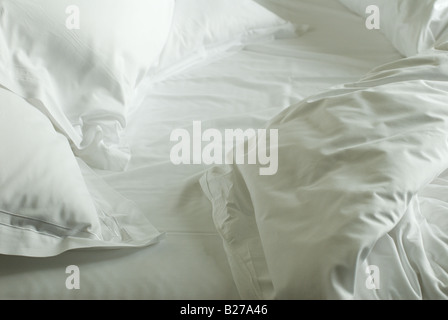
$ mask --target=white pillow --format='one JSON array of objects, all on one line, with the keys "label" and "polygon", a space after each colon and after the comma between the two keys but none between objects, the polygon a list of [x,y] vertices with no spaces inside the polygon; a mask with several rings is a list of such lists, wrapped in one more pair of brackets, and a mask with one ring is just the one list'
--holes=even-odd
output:
[{"label": "white pillow", "polygon": [[177,0],[174,13],[173,24],[165,47],[160,58],[160,63],[153,73],[158,80],[162,79],[211,58],[215,59],[222,53],[231,49],[240,48],[246,44],[258,40],[264,40],[278,36],[295,36],[295,26],[284,20],[252,0]]},{"label": "white pillow", "polygon": [[121,145],[120,134],[126,124],[127,110],[136,87],[152,65],[157,63],[159,55],[166,41],[171,24],[174,5],[174,0],[0,0],[0,84],[21,95],[50,117],[58,129],[70,138],[74,151],[91,165],[99,168],[114,169],[123,169],[129,159],[126,147]]},{"label": "white pillow", "polygon": [[399,52],[405,56],[411,56],[432,48],[440,39],[448,33],[448,1],[444,0],[341,0],[339,1],[356,13],[363,17],[370,16],[366,11],[367,7],[371,5],[375,5],[379,8],[380,16],[380,30],[388,37]]},{"label": "white pillow", "polygon": [[0,89],[0,157],[1,161],[0,172],[0,254],[35,256],[51,256],[70,249],[90,247],[114,247],[143,245],[153,243],[160,235],[146,219],[126,200],[99,184],[91,174],[87,173],[88,184],[83,176],[66,138],[55,130],[48,118],[35,108],[16,95],[4,89]]}]

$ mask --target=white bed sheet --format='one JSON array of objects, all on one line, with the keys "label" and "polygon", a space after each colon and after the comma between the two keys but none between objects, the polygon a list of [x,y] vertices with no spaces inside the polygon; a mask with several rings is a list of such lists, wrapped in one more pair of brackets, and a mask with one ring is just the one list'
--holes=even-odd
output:
[{"label": "white bed sheet", "polygon": [[[399,54],[379,31],[367,31],[362,19],[351,13],[336,0],[262,0],[261,3],[290,21],[310,24],[310,31],[301,37],[254,45],[209,64],[197,67],[160,83],[152,84],[147,80],[136,101],[141,105],[131,118],[125,137],[131,146],[132,158],[128,170],[120,173],[97,172],[109,185],[136,203],[158,229],[166,233],[166,237],[159,244],[141,249],[78,251],[68,252],[56,257],[41,259],[0,256],[0,299],[238,299],[239,295],[234,283],[221,240],[212,221],[212,207],[199,186],[199,178],[208,167],[204,165],[173,165],[169,159],[170,150],[174,143],[170,142],[171,130],[178,128],[191,129],[192,121],[202,121],[203,128],[212,127],[220,130],[235,128],[262,128],[265,122],[284,108],[306,97],[335,85],[354,81],[374,67],[399,58]],[[78,265],[81,275],[81,290],[67,290],[65,286],[66,275],[65,268],[69,265]]]}]

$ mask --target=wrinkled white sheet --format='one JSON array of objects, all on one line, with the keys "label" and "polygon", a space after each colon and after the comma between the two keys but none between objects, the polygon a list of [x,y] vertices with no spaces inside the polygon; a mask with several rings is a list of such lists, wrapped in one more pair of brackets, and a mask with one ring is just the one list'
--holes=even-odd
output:
[{"label": "wrinkled white sheet", "polygon": [[[279,154],[278,172],[271,176],[260,176],[258,165],[236,165],[214,168],[203,177],[202,184],[214,207],[215,223],[224,240],[240,292],[247,297],[290,299],[346,299],[361,298],[404,299],[448,299],[448,230],[444,227],[448,222],[446,175],[448,168],[448,56],[445,51],[435,51],[386,64],[370,72],[358,82],[344,85],[307,99],[290,107],[270,121],[267,129],[278,129],[279,143],[268,150]],[[374,265],[375,272],[366,274],[367,267]],[[376,278],[376,287],[365,283]]]},{"label": "wrinkled white sheet", "polygon": [[[146,86],[140,93],[140,108],[131,116],[124,139],[129,142],[132,155],[128,171],[122,173],[96,172],[112,187],[137,204],[159,230],[166,233],[166,238],[154,246],[137,250],[99,251],[73,251],[47,260],[0,256],[0,298],[89,299],[115,298],[146,299],[236,299],[240,298],[222,241],[212,220],[212,207],[200,188],[199,179],[209,166],[197,165],[175,166],[170,163],[169,154],[172,145],[168,138],[174,128],[190,128],[193,120],[201,120],[204,125],[220,129],[239,127],[260,127],[283,109],[312,94],[321,92],[334,85],[355,81],[374,67],[401,57],[381,33],[365,30],[363,20],[351,13],[336,0],[281,0],[273,4],[266,1],[268,7],[293,22],[311,24],[309,32],[298,38],[251,46],[243,51],[169,79],[159,84]],[[66,265],[79,265],[81,274],[81,290],[70,290],[65,289]]]}]

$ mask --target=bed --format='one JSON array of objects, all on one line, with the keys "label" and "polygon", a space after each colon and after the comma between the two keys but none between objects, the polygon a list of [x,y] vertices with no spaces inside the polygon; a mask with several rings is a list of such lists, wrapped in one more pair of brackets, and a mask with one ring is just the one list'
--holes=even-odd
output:
[{"label": "bed", "polygon": [[[446,299],[448,295],[448,146],[447,142],[448,68],[448,4],[443,0],[352,1],[348,0],[220,0],[132,1],[117,0],[109,7],[101,0],[59,1],[0,0],[0,94],[2,143],[0,181],[0,299],[133,299],[156,300],[387,299]],[[95,25],[97,10],[107,10],[115,25],[105,18]],[[223,147],[227,131],[234,133],[230,147]],[[26,24],[13,18],[27,16]]]}]

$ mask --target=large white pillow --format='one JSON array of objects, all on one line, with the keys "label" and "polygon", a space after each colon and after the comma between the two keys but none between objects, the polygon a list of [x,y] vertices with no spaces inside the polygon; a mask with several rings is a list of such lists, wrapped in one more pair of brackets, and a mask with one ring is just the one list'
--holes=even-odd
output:
[{"label": "large white pillow", "polygon": [[391,41],[398,51],[405,56],[411,56],[434,47],[442,37],[446,37],[448,33],[448,1],[444,0],[340,0],[340,2],[362,17],[366,17],[371,14],[365,12],[370,5],[375,5],[379,8],[380,16],[380,29]]},{"label": "large white pillow", "polygon": [[132,203],[124,199],[103,185],[87,170],[84,178],[76,159],[73,154],[66,137],[56,131],[48,118],[35,108],[13,93],[4,89],[0,89],[0,157],[1,161],[0,172],[0,254],[35,256],[48,256],[55,255],[70,249],[92,247],[110,247],[137,246],[150,244],[157,240],[160,234],[141,214]]},{"label": "large white pillow", "polygon": [[228,50],[240,48],[249,43],[259,40],[265,40],[278,36],[294,36],[296,27],[252,0],[177,0],[174,13],[173,24],[165,47],[161,55],[159,64],[153,73],[157,80],[162,79],[209,59],[215,59]]},{"label": "large white pillow", "polygon": [[21,95],[51,118],[57,128],[69,138],[73,146],[74,151],[92,166],[109,169],[120,169],[126,166],[129,156],[126,147],[121,145],[120,134],[126,124],[127,110],[136,87],[147,72],[158,60],[159,55],[166,41],[171,24],[175,0],[6,0],[0,0],[0,84]]}]

